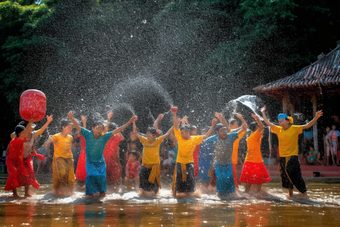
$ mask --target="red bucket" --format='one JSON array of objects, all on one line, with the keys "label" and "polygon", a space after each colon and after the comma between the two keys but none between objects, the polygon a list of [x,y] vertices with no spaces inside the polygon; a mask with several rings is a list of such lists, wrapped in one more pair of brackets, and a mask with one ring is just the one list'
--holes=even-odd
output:
[{"label": "red bucket", "polygon": [[20,115],[24,120],[29,121],[30,119],[34,119],[34,123],[43,119],[46,113],[46,97],[44,93],[38,90],[32,89],[30,89],[23,92],[20,98],[20,104],[19,111]]}]

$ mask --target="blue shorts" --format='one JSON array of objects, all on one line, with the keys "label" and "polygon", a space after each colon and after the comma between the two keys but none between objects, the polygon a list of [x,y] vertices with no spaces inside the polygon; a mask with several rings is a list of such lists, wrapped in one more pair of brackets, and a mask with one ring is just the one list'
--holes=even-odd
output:
[{"label": "blue shorts", "polygon": [[85,185],[86,195],[91,195],[97,192],[106,192],[107,188],[106,170],[106,166],[105,162],[92,162],[88,160],[86,160],[86,168],[87,174],[85,182]]},{"label": "blue shorts", "polygon": [[216,189],[219,194],[222,195],[233,193],[235,192],[235,185],[233,175],[233,167],[232,163],[223,166],[216,163],[215,163],[216,183]]}]

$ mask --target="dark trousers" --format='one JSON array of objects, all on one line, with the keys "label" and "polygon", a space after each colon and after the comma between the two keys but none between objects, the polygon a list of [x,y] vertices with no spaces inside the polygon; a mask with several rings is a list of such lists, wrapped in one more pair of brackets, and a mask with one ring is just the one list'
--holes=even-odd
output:
[{"label": "dark trousers", "polygon": [[287,157],[280,157],[279,162],[279,169],[280,175],[282,182],[282,187],[289,189],[293,189],[293,186],[295,186],[299,192],[300,191],[302,193],[307,192],[306,187],[304,179],[302,177],[299,160],[298,161],[298,156],[289,156]]}]

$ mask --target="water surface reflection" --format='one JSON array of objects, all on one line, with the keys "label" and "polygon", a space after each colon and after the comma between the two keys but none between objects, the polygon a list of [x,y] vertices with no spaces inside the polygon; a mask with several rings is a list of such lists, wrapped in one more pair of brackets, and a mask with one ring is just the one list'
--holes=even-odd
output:
[{"label": "water surface reflection", "polygon": [[172,198],[169,190],[162,189],[159,198],[139,198],[135,192],[110,194],[104,199],[84,199],[82,192],[78,192],[73,196],[68,198],[56,199],[49,195],[49,185],[43,185],[32,198],[15,200],[11,198],[10,193],[0,191],[0,223],[4,226],[60,226],[64,227],[73,226],[275,226],[337,226],[340,221],[340,184],[310,184],[308,188],[311,198],[310,202],[295,201],[286,199],[283,190],[273,183],[264,187],[271,195],[260,198],[244,195],[226,200],[220,200],[214,195],[204,195],[199,199],[190,198],[182,199],[176,199]]}]

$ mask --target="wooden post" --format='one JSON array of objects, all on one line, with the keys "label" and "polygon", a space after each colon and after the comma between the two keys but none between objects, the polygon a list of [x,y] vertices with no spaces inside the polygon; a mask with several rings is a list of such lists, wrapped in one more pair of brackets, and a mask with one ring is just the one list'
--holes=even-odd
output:
[{"label": "wooden post", "polygon": [[[313,126],[313,133],[314,149],[317,151],[319,151],[318,146],[318,140],[317,123],[319,122],[315,122]],[[316,94],[312,95],[313,111],[313,117],[315,117],[317,109],[316,95],[314,95]]]}]

